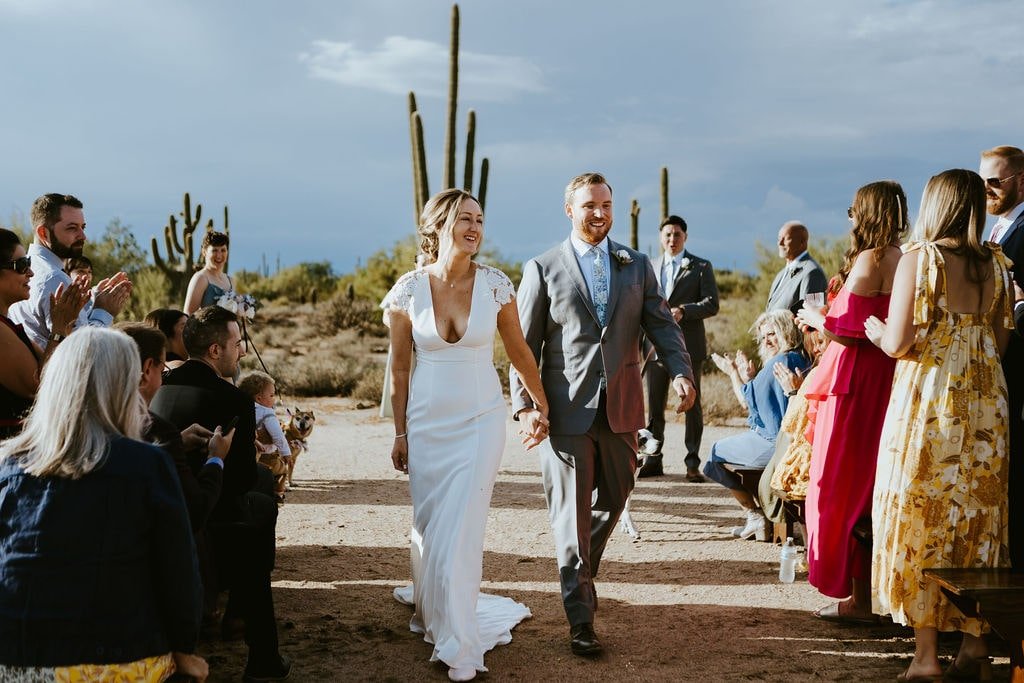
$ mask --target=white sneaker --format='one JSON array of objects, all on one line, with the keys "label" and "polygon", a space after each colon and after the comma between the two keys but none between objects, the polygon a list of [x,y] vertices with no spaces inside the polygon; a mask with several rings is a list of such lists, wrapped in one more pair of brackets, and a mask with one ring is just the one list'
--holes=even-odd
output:
[{"label": "white sneaker", "polygon": [[746,525],[732,528],[732,535],[742,539],[748,539],[753,537],[758,541],[766,541],[768,521],[761,511],[755,509],[746,511]]}]

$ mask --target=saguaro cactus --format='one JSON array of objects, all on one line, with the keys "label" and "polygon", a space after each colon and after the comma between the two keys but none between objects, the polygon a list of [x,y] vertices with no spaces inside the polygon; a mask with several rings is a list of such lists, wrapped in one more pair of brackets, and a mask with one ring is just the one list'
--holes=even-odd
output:
[{"label": "saguaro cactus", "polygon": [[[460,16],[457,4],[452,7],[449,73],[449,83],[444,154],[443,182],[445,189],[456,187],[456,151],[455,146],[458,84],[458,60]],[[414,220],[417,224],[424,205],[431,195],[428,179],[422,119],[417,107],[415,93],[409,92],[410,131],[412,154]],[[463,188],[471,193],[472,188],[475,146],[476,120],[475,111],[468,112],[465,166]],[[482,159],[477,196],[484,209],[489,169],[489,160]]]},{"label": "saguaro cactus", "polygon": [[630,218],[630,245],[632,249],[637,250],[639,249],[638,235],[639,229],[639,221],[640,207],[638,202],[636,199],[632,199],[631,203]]},{"label": "saguaro cactus", "polygon": [[661,167],[661,221],[668,217],[669,213],[669,175],[667,167]]},{"label": "saguaro cactus", "polygon": [[[178,233],[178,221],[174,214],[169,215],[168,223],[164,228],[164,238],[167,255],[166,259],[161,256],[157,238],[151,238],[151,248],[155,265],[169,280],[171,284],[170,294],[179,300],[184,300],[189,280],[197,269],[194,246],[194,233],[200,224],[202,215],[202,204],[196,204],[194,215],[192,211],[190,195],[186,191],[183,201],[183,211],[178,214],[182,217],[181,237]],[[229,209],[225,205],[223,232],[229,233]],[[213,218],[207,220],[205,229],[208,233],[214,229]]]}]

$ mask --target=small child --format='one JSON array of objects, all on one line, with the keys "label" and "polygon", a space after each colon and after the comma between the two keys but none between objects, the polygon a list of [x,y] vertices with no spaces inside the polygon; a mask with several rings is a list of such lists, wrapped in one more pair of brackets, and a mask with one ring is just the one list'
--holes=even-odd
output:
[{"label": "small child", "polygon": [[256,419],[256,445],[259,462],[267,466],[275,476],[276,490],[279,500],[283,500],[287,470],[287,458],[291,457],[291,450],[275,412],[276,385],[274,379],[266,373],[255,371],[245,376],[238,385],[240,389],[253,399]]},{"label": "small child", "polygon": [[[66,257],[63,263],[63,271],[71,277],[73,283],[78,285],[84,291],[88,291],[92,288],[93,272],[92,263],[90,259],[82,255]],[[90,296],[83,309],[87,317],[90,314],[94,304],[92,297]]]}]

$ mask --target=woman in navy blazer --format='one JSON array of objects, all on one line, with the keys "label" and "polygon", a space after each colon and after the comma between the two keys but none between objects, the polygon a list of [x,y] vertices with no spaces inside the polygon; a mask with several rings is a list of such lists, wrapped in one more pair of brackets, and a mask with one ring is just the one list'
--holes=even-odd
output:
[{"label": "woman in navy blazer", "polygon": [[141,370],[136,343],[121,332],[91,327],[76,331],[57,348],[45,369],[35,403],[21,434],[0,445],[0,679],[15,678],[28,667],[54,669],[90,680],[105,679],[118,675],[158,681],[176,671],[204,680],[208,672],[206,662],[194,654],[200,623],[200,580],[185,503],[172,463],[162,450],[138,440],[145,420],[139,389]]}]

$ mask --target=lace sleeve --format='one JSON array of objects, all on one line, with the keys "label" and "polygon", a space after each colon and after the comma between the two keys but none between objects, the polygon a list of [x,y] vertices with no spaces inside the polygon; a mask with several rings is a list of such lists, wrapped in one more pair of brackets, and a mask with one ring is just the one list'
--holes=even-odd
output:
[{"label": "lace sleeve", "polygon": [[416,281],[417,271],[412,271],[401,276],[381,302],[380,307],[384,310],[398,310],[407,312],[410,306],[413,296]]},{"label": "lace sleeve", "polygon": [[499,306],[503,306],[513,300],[515,296],[515,289],[513,284],[509,278],[500,270],[487,266],[482,266],[484,274],[488,287],[491,291],[493,299]]}]

